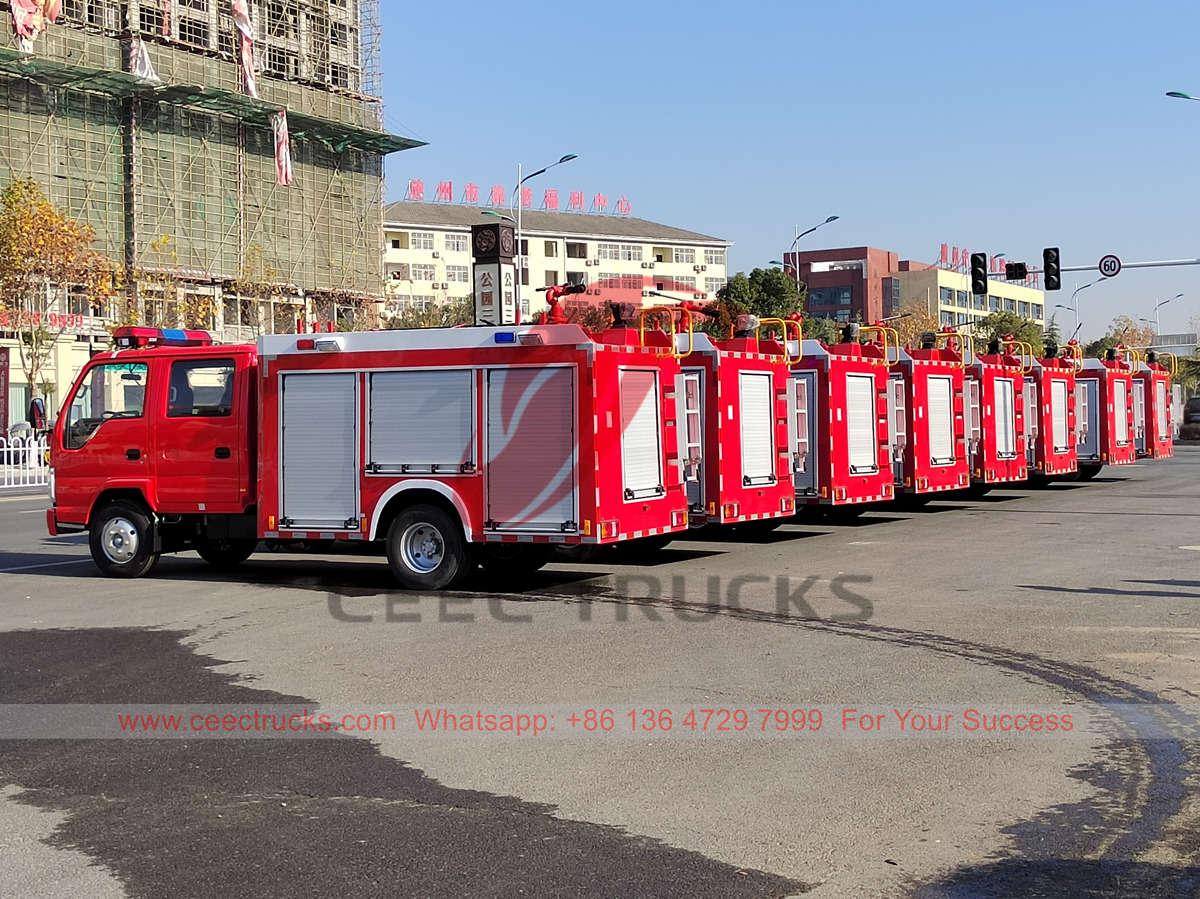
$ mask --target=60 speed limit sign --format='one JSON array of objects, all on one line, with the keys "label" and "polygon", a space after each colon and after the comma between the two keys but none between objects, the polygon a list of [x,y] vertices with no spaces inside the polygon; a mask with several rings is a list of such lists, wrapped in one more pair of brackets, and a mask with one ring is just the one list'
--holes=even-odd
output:
[{"label": "60 speed limit sign", "polygon": [[1099,273],[1105,277],[1111,278],[1116,276],[1122,271],[1122,264],[1120,259],[1115,255],[1110,254],[1102,257],[1099,262],[1098,267]]}]

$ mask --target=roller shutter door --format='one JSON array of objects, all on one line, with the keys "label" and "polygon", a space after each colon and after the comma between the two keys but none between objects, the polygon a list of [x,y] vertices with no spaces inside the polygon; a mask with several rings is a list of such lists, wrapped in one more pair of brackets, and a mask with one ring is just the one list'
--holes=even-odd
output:
[{"label": "roller shutter door", "polygon": [[954,464],[956,458],[954,444],[953,403],[953,383],[951,377],[931,376],[928,380],[928,422],[931,461],[936,465]]},{"label": "roller shutter door", "polygon": [[774,423],[772,375],[763,373],[741,373],[739,379],[741,399],[741,440],[743,485],[750,486],[774,483]]},{"label": "roller shutter door", "polygon": [[878,469],[877,415],[875,377],[871,375],[847,374],[847,417],[850,472],[858,474],[876,473]]},{"label": "roller shutter door", "polygon": [[357,375],[350,373],[285,374],[282,378],[281,478],[282,482],[281,526],[290,529],[325,530],[357,529],[359,468],[357,457]]},{"label": "roller shutter door", "polygon": [[620,373],[620,409],[622,428],[621,434],[624,496],[627,500],[661,496],[665,493],[662,469],[661,418],[659,407],[658,373],[654,371],[622,369]]}]

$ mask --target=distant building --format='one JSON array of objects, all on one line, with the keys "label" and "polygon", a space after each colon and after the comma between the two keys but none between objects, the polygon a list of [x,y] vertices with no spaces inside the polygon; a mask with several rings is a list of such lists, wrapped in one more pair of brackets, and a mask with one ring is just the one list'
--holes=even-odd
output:
[{"label": "distant building", "polygon": [[[729,241],[685,229],[631,217],[527,210],[522,213],[522,253],[526,257],[521,279],[522,317],[534,315],[546,306],[537,288],[566,283],[581,283],[596,291],[596,299],[617,299],[642,302],[645,291],[657,290],[686,299],[711,300],[726,283]],[[470,300],[472,293],[470,227],[491,220],[479,206],[405,201],[386,206],[384,261],[387,280],[387,305],[393,310],[427,308],[439,303]],[[646,305],[658,302],[646,297]]]},{"label": "distant building", "polygon": [[902,259],[893,251],[864,246],[826,249],[786,254],[785,261],[788,272],[798,276],[808,287],[807,313],[845,323],[857,320],[869,323],[891,316],[912,303],[924,301],[928,310],[946,326],[969,326],[995,311],[1008,311],[1045,326],[1045,294],[1040,290],[1028,285],[990,279],[988,294],[979,298],[970,294],[970,276],[962,270]]}]

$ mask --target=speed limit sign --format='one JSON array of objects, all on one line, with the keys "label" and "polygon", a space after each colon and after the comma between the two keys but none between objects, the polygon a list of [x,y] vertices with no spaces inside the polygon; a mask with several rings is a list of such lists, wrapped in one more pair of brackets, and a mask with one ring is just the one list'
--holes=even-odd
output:
[{"label": "speed limit sign", "polygon": [[1122,271],[1122,264],[1120,259],[1115,255],[1110,254],[1102,257],[1098,265],[1098,270],[1101,275],[1109,278],[1117,276]]}]

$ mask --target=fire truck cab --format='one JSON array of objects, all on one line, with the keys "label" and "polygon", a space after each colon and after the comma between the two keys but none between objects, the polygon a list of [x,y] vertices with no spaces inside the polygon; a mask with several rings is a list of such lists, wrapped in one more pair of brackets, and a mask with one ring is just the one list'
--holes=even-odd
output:
[{"label": "fire truck cab", "polygon": [[59,418],[52,449],[53,485],[49,532],[87,531],[96,566],[112,577],[147,575],[161,554],[193,549],[218,568],[234,567],[250,556],[260,541],[378,541],[385,546],[394,576],[407,588],[441,589],[482,566],[538,567],[555,545],[601,544],[668,535],[688,528],[676,437],[676,388],[681,371],[673,342],[656,346],[642,328],[620,327],[595,338],[576,325],[266,336],[255,346],[217,346],[202,332],[117,331],[117,350],[95,357],[81,372]]},{"label": "fire truck cab", "polygon": [[1078,470],[1080,478],[1088,481],[1098,475],[1104,466],[1133,464],[1136,460],[1132,365],[1122,350],[1112,349],[1107,352],[1105,359],[1086,359],[1076,377],[1076,404],[1078,420]]}]

